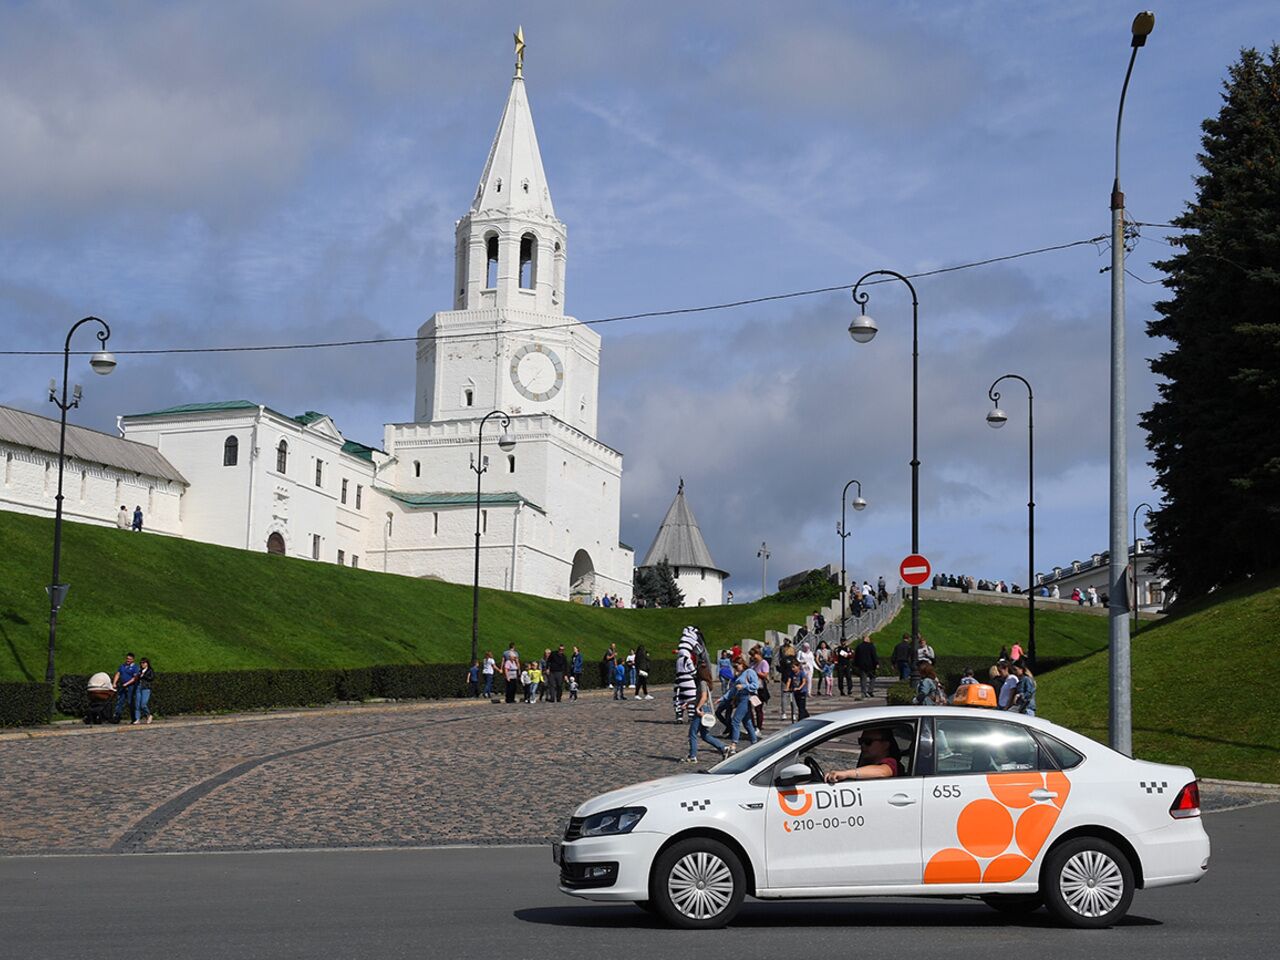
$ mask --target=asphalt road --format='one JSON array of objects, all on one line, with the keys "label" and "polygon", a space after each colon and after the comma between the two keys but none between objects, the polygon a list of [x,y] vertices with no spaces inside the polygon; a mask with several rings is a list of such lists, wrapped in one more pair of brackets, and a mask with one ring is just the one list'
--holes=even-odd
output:
[{"label": "asphalt road", "polygon": [[0,858],[0,957],[240,958],[552,957],[562,960],[611,956],[788,957],[816,960],[869,950],[878,958],[954,955],[1085,956],[1100,951],[1134,960],[1142,958],[1274,957],[1280,928],[1274,901],[1280,855],[1280,803],[1213,814],[1205,819],[1214,844],[1211,873],[1198,885],[1138,893],[1127,921],[1110,931],[1076,931],[1053,928],[1044,912],[1013,922],[975,901],[907,900],[748,902],[734,925],[727,930],[691,933],[668,930],[635,907],[584,903],[558,893],[548,849],[526,847],[20,857]]}]

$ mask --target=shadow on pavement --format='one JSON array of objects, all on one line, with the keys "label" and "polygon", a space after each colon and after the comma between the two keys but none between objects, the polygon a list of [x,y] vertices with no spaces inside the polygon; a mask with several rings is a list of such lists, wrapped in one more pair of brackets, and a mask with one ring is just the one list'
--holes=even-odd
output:
[{"label": "shadow on pavement", "polygon": [[[847,927],[867,928],[952,927],[1018,929],[1056,929],[1056,924],[1044,910],[1022,917],[1012,917],[1001,914],[976,901],[957,901],[951,902],[921,901],[913,903],[845,900],[841,901],[745,902],[730,928],[799,927]],[[659,929],[667,927],[664,922],[638,907],[626,904],[594,905],[529,908],[514,911],[514,916],[523,922],[568,927],[607,929]],[[1159,926],[1162,921],[1129,914],[1117,927]]]}]

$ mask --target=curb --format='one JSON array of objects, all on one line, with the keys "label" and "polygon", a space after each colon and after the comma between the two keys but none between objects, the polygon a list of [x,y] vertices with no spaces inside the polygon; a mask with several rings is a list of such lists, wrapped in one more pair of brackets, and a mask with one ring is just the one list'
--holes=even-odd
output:
[{"label": "curb", "polygon": [[[344,705],[331,705],[312,708],[205,716],[182,715],[150,725],[116,724],[87,725],[75,720],[58,721],[46,727],[33,727],[0,734],[0,743],[82,735],[121,735],[136,730],[182,728],[313,717],[328,717],[354,714],[408,712],[457,707],[478,707],[482,705],[506,705],[500,700],[489,700],[482,698],[461,697],[448,700],[417,700],[383,701]],[[581,699],[594,699],[608,692],[593,690],[580,693]]]},{"label": "curb", "polygon": [[1211,778],[1200,778],[1200,783],[1227,788],[1280,794],[1280,784],[1245,781],[1239,781]]}]

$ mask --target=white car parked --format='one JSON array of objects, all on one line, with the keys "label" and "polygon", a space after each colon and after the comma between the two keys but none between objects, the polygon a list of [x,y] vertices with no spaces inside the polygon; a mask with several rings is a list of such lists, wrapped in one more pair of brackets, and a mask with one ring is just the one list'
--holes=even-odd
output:
[{"label": "white car parked", "polygon": [[[763,899],[871,896],[975,896],[1001,911],[1024,912],[1046,906],[1058,920],[1076,927],[1107,927],[1125,915],[1136,889],[1197,882],[1209,868],[1210,842],[1201,824],[1196,777],[1190,769],[1135,760],[1042,719],[981,709],[886,707],[835,712],[797,722],[705,771],[655,780],[605,794],[578,807],[554,852],[562,892],[591,900],[632,901],[680,927],[719,927],[731,921],[747,894]],[[888,739],[901,775],[882,779],[857,778],[863,740]],[[827,785],[823,777],[832,770],[847,770],[849,779]]]}]

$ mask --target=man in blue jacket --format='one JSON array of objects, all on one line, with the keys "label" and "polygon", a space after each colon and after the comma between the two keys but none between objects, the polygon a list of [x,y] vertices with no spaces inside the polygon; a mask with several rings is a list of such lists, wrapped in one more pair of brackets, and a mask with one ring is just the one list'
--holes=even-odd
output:
[{"label": "man in blue jacket", "polygon": [[114,716],[114,722],[119,722],[122,712],[127,711],[131,717],[136,693],[136,683],[140,668],[135,662],[134,654],[130,652],[125,655],[124,661],[118,668],[113,679],[117,695]]}]

